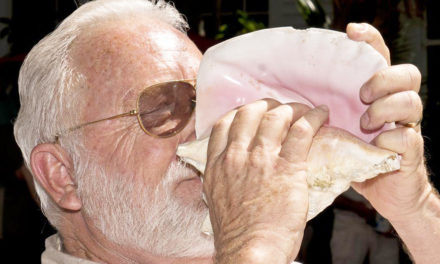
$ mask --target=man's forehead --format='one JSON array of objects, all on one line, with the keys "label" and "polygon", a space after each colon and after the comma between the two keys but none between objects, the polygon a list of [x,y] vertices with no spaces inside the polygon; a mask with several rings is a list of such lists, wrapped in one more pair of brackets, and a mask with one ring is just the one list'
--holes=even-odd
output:
[{"label": "man's forehead", "polygon": [[142,23],[138,22],[132,23],[114,23],[109,22],[94,26],[82,34],[74,43],[71,55],[76,64],[91,69],[95,68],[99,66],[105,68],[110,61],[121,62],[135,58],[140,59],[139,55],[148,56],[155,56],[161,53],[180,51],[185,49],[184,43],[180,41],[182,37],[178,32],[166,24],[155,21],[151,23]]},{"label": "man's forehead", "polygon": [[116,93],[119,99],[113,104],[120,104],[122,99],[122,104],[133,106],[138,92],[147,86],[159,82],[182,78],[194,78],[201,56],[195,47],[185,35],[163,22],[147,20],[142,22],[130,20],[119,23],[110,23],[93,27],[77,40],[71,54],[75,65],[80,72],[85,75],[92,97],[109,95]]}]

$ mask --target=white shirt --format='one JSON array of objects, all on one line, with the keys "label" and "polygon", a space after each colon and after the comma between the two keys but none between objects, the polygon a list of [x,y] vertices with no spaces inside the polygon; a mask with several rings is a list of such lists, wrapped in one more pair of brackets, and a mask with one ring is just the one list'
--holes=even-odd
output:
[{"label": "white shirt", "polygon": [[[96,262],[90,261],[66,254],[66,253],[62,252],[62,243],[61,239],[58,234],[56,234],[51,236],[46,239],[45,244],[46,248],[41,257],[41,263],[44,264],[99,264]],[[291,263],[294,264],[301,264],[296,262]]]},{"label": "white shirt", "polygon": [[62,243],[61,239],[57,233],[47,238],[45,242],[45,246],[46,248],[41,257],[41,263],[44,264],[97,264],[97,262],[90,261],[66,254],[66,253],[62,252]]}]

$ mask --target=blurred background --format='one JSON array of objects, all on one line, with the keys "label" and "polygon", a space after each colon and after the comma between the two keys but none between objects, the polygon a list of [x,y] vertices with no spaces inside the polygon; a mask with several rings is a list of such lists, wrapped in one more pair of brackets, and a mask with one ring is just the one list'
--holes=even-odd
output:
[{"label": "blurred background", "polygon": [[[440,75],[438,71],[440,67],[440,1],[431,0],[237,0],[173,0],[177,9],[185,15],[191,28],[188,34],[202,51],[223,40],[241,34],[268,27],[291,26],[296,28],[319,27],[343,31],[348,22],[369,22],[380,30],[391,50],[392,64],[413,63],[419,68],[423,77],[420,95],[425,105],[422,127],[425,140],[427,161],[432,181],[438,189],[440,185],[440,137],[437,114],[440,114]],[[0,0],[0,263],[40,263],[40,253],[44,250],[44,239],[54,232],[42,214],[33,195],[31,177],[22,164],[21,154],[15,143],[12,132],[12,125],[19,108],[17,85],[18,71],[27,53],[41,38],[50,32],[67,16],[85,1],[52,0],[27,1],[23,0]],[[332,257],[346,249],[361,255],[359,263],[411,263],[389,224],[364,201],[350,190],[335,201],[335,203],[308,224],[299,258],[303,263],[332,263]],[[354,243],[332,243],[332,237],[362,230],[366,231]],[[344,221],[349,221],[351,230],[338,229]],[[360,221],[359,230],[355,225],[355,221]],[[382,262],[374,260],[381,255]],[[361,238],[371,236],[366,242]]]}]

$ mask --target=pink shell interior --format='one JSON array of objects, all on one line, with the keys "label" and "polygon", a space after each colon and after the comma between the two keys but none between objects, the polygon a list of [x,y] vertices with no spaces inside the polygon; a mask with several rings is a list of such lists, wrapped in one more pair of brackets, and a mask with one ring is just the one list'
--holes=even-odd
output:
[{"label": "pink shell interior", "polygon": [[263,30],[243,35],[223,42],[211,48],[205,53],[198,73],[197,86],[196,126],[197,139],[208,136],[212,127],[221,116],[238,106],[249,103],[262,98],[274,98],[283,103],[290,102],[298,102],[313,106],[325,104],[330,108],[329,126],[339,127],[348,131],[367,142],[374,138],[383,129],[376,131],[363,131],[360,127],[360,117],[368,106],[362,103],[359,97],[359,88],[376,72],[388,66],[385,59],[367,43],[351,41],[344,33],[319,29],[297,30],[288,27]]}]

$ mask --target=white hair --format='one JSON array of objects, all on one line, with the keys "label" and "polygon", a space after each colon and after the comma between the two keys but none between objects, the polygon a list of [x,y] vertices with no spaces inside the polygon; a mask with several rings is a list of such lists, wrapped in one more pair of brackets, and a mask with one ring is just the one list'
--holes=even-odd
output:
[{"label": "white hair", "polygon": [[[157,19],[166,23],[183,32],[188,28],[186,21],[172,5],[162,0],[96,0],[85,4],[80,7],[60,24],[56,30],[44,38],[30,51],[21,68],[19,78],[19,88],[21,107],[14,128],[15,138],[22,151],[26,166],[29,168],[31,151],[36,145],[44,143],[54,143],[56,134],[80,123],[79,111],[80,107],[81,88],[86,85],[84,77],[74,68],[70,52],[75,40],[91,27],[104,22],[136,17],[143,17]],[[60,143],[71,156],[73,160],[76,175],[86,173],[87,158],[80,159],[80,153],[84,153],[81,139],[72,136],[61,139]],[[60,209],[51,199],[37,181],[34,180],[42,208],[52,225],[59,229],[61,215]]]}]

